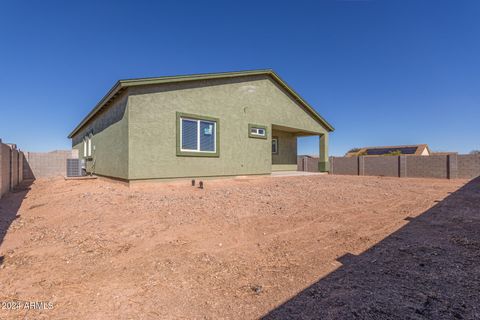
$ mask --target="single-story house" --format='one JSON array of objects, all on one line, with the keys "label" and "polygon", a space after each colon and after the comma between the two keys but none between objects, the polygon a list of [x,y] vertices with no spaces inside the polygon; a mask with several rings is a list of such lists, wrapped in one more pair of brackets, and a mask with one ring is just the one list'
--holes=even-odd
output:
[{"label": "single-story house", "polygon": [[369,147],[357,148],[353,149],[346,153],[345,157],[364,156],[368,156],[375,155],[373,156],[394,154],[405,155],[428,156],[432,154],[427,144],[419,144],[417,145],[410,145],[388,146]]},{"label": "single-story house", "polygon": [[297,136],[319,136],[319,171],[328,171],[328,135],[335,129],[272,70],[247,71],[123,80],[118,81],[106,95],[69,135],[73,148],[79,150],[79,156],[85,159],[87,171],[98,175],[130,181],[139,180],[265,174],[281,170],[297,170]]}]

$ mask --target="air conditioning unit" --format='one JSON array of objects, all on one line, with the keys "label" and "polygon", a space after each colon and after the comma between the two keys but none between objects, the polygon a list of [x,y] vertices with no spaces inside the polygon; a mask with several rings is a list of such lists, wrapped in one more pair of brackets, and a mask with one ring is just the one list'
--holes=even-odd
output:
[{"label": "air conditioning unit", "polygon": [[67,159],[67,177],[80,177],[85,175],[85,161],[82,159]]}]

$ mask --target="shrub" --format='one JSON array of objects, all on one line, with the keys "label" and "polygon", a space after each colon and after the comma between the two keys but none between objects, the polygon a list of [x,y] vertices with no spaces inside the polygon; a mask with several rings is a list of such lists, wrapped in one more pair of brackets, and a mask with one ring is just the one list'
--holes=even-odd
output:
[{"label": "shrub", "polygon": [[386,154],[383,155],[390,156],[397,156],[402,155],[401,151],[399,150],[394,150],[396,151],[392,151]]}]

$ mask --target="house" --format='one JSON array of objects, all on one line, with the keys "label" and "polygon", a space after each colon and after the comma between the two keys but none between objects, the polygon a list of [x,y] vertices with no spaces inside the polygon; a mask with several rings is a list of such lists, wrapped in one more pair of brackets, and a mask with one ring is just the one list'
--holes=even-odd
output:
[{"label": "house", "polygon": [[276,171],[297,169],[297,136],[319,136],[320,171],[328,171],[328,135],[335,129],[272,70],[251,71],[205,74],[124,80],[119,80],[106,95],[69,135],[73,148],[79,150],[79,156],[86,160],[87,171],[99,175],[131,181],[137,180],[266,174]]},{"label": "house", "polygon": [[346,153],[346,157],[362,156],[377,155],[389,155],[393,154],[398,155],[408,155],[427,156],[432,154],[427,144],[420,144],[418,145],[411,145],[389,146],[371,147],[357,148],[353,149]]}]

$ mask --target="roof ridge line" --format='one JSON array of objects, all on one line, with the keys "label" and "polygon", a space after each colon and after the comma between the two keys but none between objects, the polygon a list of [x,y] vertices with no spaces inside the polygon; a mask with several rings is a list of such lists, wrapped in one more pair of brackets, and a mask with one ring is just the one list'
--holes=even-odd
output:
[{"label": "roof ridge line", "polygon": [[132,86],[136,86],[152,84],[157,84],[173,82],[188,81],[192,81],[204,79],[206,80],[211,79],[231,77],[238,77],[252,75],[262,75],[262,74],[270,76],[282,86],[291,95],[301,104],[330,132],[334,131],[334,127],[329,123],[310,105],[272,69],[258,69],[252,70],[230,72],[210,73],[186,75],[170,76],[147,78],[141,78],[118,80],[114,85],[107,93],[75,128],[67,137],[71,138],[113,98],[123,89]]}]

